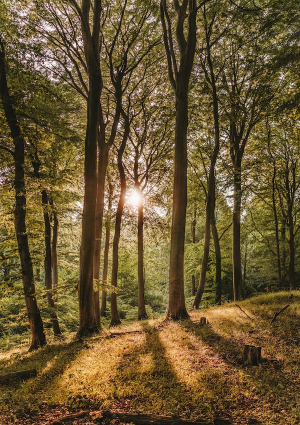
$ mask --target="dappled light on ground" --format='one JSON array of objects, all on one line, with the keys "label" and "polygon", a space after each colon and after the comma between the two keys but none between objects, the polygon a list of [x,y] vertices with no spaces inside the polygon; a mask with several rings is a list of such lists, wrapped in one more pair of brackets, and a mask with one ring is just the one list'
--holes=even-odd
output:
[{"label": "dappled light on ground", "polygon": [[[279,311],[286,302],[284,296],[272,303],[261,297],[260,302],[248,301],[239,303],[244,312],[232,304],[210,309],[191,312],[191,320],[175,322],[169,321],[147,321],[134,323],[129,326],[121,326],[88,339],[68,341],[47,346],[33,354],[22,351],[2,357],[2,372],[37,368],[38,376],[25,382],[7,385],[2,388],[1,400],[6,406],[6,412],[16,410],[18,415],[28,415],[27,423],[43,423],[37,414],[45,414],[54,405],[71,410],[86,409],[101,411],[106,408],[115,411],[174,415],[193,420],[200,418],[212,421],[217,417],[228,419],[234,424],[264,423],[294,425],[299,418],[297,399],[300,390],[299,369],[299,296],[295,297],[293,304],[273,325],[269,324],[275,311]],[[244,343],[262,346],[263,364],[256,367],[245,367],[242,360],[242,351]],[[199,321],[203,315],[210,321],[208,325],[200,326]]]}]

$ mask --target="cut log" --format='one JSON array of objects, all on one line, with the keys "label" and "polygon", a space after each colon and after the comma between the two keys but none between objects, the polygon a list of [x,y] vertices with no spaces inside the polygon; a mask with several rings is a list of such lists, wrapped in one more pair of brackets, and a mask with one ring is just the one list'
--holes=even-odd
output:
[{"label": "cut log", "polygon": [[247,365],[251,366],[258,365],[260,364],[262,360],[261,357],[261,347],[258,347],[250,345],[245,345],[244,347],[243,356],[244,364]]},{"label": "cut log", "polygon": [[198,323],[202,326],[203,325],[207,325],[209,323],[206,317],[200,317],[200,322]]},{"label": "cut log", "polygon": [[31,370],[27,370],[9,373],[8,374],[0,375],[0,384],[4,384],[11,381],[20,379],[21,380],[26,380],[32,377],[33,377],[37,376],[37,372],[36,369],[29,369]]},{"label": "cut log", "polygon": [[136,425],[212,425],[209,422],[201,420],[192,421],[190,420],[185,420],[181,418],[177,417],[172,417],[156,415],[141,414],[137,414],[117,413],[109,411],[105,411],[102,415],[102,419],[117,419],[123,422],[128,423],[132,423]]}]

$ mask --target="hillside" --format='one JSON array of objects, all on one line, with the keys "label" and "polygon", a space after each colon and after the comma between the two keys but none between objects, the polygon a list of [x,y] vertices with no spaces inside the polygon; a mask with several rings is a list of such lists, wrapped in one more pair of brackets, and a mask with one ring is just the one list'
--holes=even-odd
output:
[{"label": "hillside", "polygon": [[[71,423],[123,423],[115,419],[102,419],[101,412],[108,410],[118,413],[137,413],[173,416],[176,423],[176,416],[191,421],[201,421],[208,424],[277,424],[294,425],[300,423],[299,395],[300,391],[299,357],[300,329],[300,292],[286,293],[282,292],[255,297],[237,304],[230,303],[223,306],[190,312],[191,320],[172,322],[161,320],[138,322],[103,331],[99,336],[79,341],[72,336],[61,342],[53,342],[39,351],[28,353],[25,345],[0,355],[0,373],[37,368],[37,377],[24,381],[2,385],[0,395],[0,423],[34,423],[38,424]],[[244,366],[242,357],[244,343],[262,347],[262,364],[258,366]],[[203,315],[209,320],[209,325],[200,326],[198,321]],[[290,306],[280,313],[271,325],[271,319],[286,305]]]}]

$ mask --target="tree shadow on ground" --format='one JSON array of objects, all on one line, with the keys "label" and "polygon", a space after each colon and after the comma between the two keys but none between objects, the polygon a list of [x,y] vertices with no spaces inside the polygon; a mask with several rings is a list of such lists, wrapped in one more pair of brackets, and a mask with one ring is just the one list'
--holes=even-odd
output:
[{"label": "tree shadow on ground", "polygon": [[198,323],[193,322],[189,320],[182,321],[180,324],[185,330],[194,334],[198,338],[205,344],[213,349],[216,353],[220,355],[223,360],[231,365],[239,366],[243,364],[242,359],[241,352],[242,354],[242,348],[241,344],[236,341],[232,338],[227,338],[215,332],[211,325],[201,325]]},{"label": "tree shadow on ground", "polygon": [[79,356],[80,352],[88,347],[87,343],[77,340],[71,342],[47,345],[39,350],[22,355],[18,355],[11,359],[6,360],[1,366],[1,373],[8,373],[21,370],[32,369],[37,369],[37,376],[26,381],[19,380],[10,382],[0,387],[4,395],[2,399],[6,405],[6,410],[18,410],[19,414],[26,412],[34,411],[38,410],[39,405],[45,402],[43,397],[55,383],[55,379],[62,375],[71,363]]},{"label": "tree shadow on ground", "polygon": [[[209,347],[224,360],[227,364],[235,369],[239,372],[242,371],[247,380],[254,385],[253,390],[253,395],[258,395],[259,398],[268,395],[268,402],[271,402],[273,396],[280,401],[278,407],[274,407],[275,411],[279,411],[287,408],[288,401],[287,396],[287,388],[289,388],[289,395],[291,396],[289,401],[291,410],[297,406],[297,396],[299,389],[299,379],[295,380],[293,374],[291,364],[284,372],[284,363],[269,359],[263,359],[261,365],[257,366],[245,366],[242,359],[243,344],[229,337],[225,337],[217,333],[211,325],[207,325],[201,326],[197,323],[187,320],[180,324],[186,330],[193,333],[198,339]],[[293,367],[297,369],[296,376],[299,376],[299,366],[292,365]]]},{"label": "tree shadow on ground", "polygon": [[145,340],[137,347],[124,353],[123,358],[118,366],[114,384],[116,385],[116,390],[114,396],[120,406],[126,407],[126,404],[137,411],[141,410],[145,413],[159,413],[163,412],[170,415],[176,415],[187,418],[190,418],[192,412],[191,408],[192,404],[190,392],[185,383],[180,381],[177,376],[175,370],[166,354],[166,349],[160,339],[158,330],[152,327],[147,322],[143,322],[143,327],[145,334]]}]

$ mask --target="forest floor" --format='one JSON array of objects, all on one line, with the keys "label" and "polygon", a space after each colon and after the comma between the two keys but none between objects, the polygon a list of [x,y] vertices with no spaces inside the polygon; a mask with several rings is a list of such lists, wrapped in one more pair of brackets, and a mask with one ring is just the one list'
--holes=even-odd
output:
[{"label": "forest floor", "polygon": [[[79,341],[75,337],[52,343],[37,351],[28,353],[28,347],[22,346],[0,354],[0,374],[35,368],[38,375],[26,381],[13,382],[0,386],[0,424],[109,424],[132,423],[131,419],[118,417],[105,419],[103,412],[151,414],[169,416],[177,424],[186,420],[218,425],[225,424],[278,424],[293,425],[300,424],[300,292],[278,293],[258,296],[242,302],[190,312],[190,320],[176,322],[160,320],[149,320],[120,326],[110,330],[104,330],[99,335]],[[262,363],[258,366],[245,366],[242,357],[244,343],[262,347]],[[199,321],[204,315],[210,323],[200,327]],[[273,316],[287,305],[289,306],[271,323]]]}]

